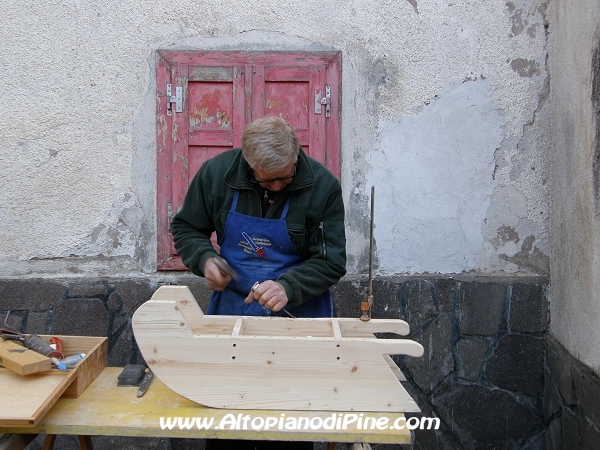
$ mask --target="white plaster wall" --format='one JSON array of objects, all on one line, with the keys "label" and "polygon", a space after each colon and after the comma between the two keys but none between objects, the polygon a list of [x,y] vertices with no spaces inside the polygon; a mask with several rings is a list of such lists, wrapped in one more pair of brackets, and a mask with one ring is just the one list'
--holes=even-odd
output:
[{"label": "white plaster wall", "polygon": [[[600,280],[600,198],[594,193],[593,170],[594,151],[597,145],[596,127],[600,126],[597,107],[592,101],[593,63],[594,53],[600,52],[600,5],[595,0],[556,0],[549,11],[553,28],[549,64],[552,70],[551,101],[554,105],[551,128],[553,137],[552,158],[552,235],[553,249],[551,261],[551,332],[571,353],[600,374],[600,352],[597,347],[600,340]],[[600,78],[600,67],[596,67],[596,75]]]},{"label": "white plaster wall", "polygon": [[342,181],[347,209],[349,273],[365,272],[367,260],[370,186],[376,184],[376,274],[409,274],[422,273],[547,274],[550,251],[547,176],[548,129],[545,5],[543,0],[482,1],[478,0],[409,0],[381,1],[285,0],[275,3],[255,0],[198,2],[180,1],[41,1],[33,3],[6,0],[0,18],[0,57],[3,63],[0,126],[0,180],[4,193],[0,202],[0,275],[11,276],[65,270],[65,260],[81,261],[74,273],[111,266],[152,273],[155,267],[154,49],[170,47],[217,48],[256,50],[341,50],[343,63]]}]

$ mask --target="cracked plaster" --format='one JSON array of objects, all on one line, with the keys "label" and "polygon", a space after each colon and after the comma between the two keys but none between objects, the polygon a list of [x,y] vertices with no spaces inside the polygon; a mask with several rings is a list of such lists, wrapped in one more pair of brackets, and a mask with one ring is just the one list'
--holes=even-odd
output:
[{"label": "cracked plaster", "polygon": [[[108,2],[87,7],[76,3],[61,4],[50,11],[40,5],[8,2],[2,19],[0,56],[11,63],[11,72],[2,74],[4,103],[12,105],[11,114],[0,117],[4,164],[0,177],[7,190],[0,209],[5,226],[0,232],[0,258],[6,262],[69,257],[121,256],[133,259],[143,271],[153,271],[155,254],[154,49],[170,47],[260,50],[341,50],[343,65],[342,136],[342,183],[347,210],[349,274],[363,272],[368,258],[368,212],[370,184],[384,168],[377,164],[395,165],[403,157],[406,164],[387,176],[378,191],[378,207],[386,209],[386,218],[377,222],[378,265],[382,273],[483,271],[489,274],[531,270],[501,258],[502,254],[512,257],[522,250],[494,247],[497,232],[483,232],[488,207],[494,212],[494,190],[512,185],[527,199],[526,209],[513,226],[520,237],[532,236],[545,254],[548,250],[545,223],[533,213],[547,208],[547,198],[542,186],[546,169],[536,140],[546,132],[541,114],[536,117],[546,80],[545,2],[517,0],[503,4],[459,0],[448,2],[381,2],[376,9],[364,0],[343,3],[311,0],[304,2],[284,1],[275,8],[265,2],[246,0],[240,3],[217,1],[202,6],[176,0],[168,5],[151,0],[141,11],[138,1]],[[481,120],[446,101],[453,91],[475,101]],[[414,140],[418,159],[398,153],[392,141],[405,132]],[[445,128],[427,120],[440,104],[457,113]],[[399,216],[394,206],[406,191],[415,198]],[[9,102],[15,92],[21,92],[20,103]],[[416,175],[427,175],[430,184],[422,184]],[[386,253],[389,242],[399,253]],[[462,177],[462,167],[469,167],[467,179]],[[537,171],[525,170],[532,161]],[[410,218],[408,232],[402,219]],[[406,127],[410,122],[421,135]]]}]

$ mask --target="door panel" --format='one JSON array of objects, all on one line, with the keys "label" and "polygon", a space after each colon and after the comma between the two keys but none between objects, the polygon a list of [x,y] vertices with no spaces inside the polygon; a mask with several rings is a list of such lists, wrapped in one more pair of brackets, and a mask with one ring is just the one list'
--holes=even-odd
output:
[{"label": "door panel", "polygon": [[[190,181],[205,161],[224,151],[241,146],[241,134],[246,124],[265,115],[280,115],[295,128],[301,145],[307,154],[325,164],[335,175],[339,176],[340,54],[336,52],[311,53],[158,51],[157,56],[157,203],[158,210],[157,255],[159,270],[185,270],[174,249],[170,232],[170,220],[183,203]],[[166,84],[182,87],[182,112],[176,112],[175,104],[167,103]],[[325,85],[331,86],[330,116],[326,118],[325,105],[317,112],[316,95],[325,96]]]}]

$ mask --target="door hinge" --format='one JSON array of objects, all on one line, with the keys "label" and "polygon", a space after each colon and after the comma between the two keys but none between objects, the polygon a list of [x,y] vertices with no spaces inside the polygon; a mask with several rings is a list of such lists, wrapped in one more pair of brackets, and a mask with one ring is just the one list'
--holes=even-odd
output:
[{"label": "door hinge", "polygon": [[167,83],[166,88],[166,94],[167,98],[166,101],[167,111],[167,115],[172,115],[172,103],[175,103],[175,113],[181,113],[183,109],[183,98],[182,87],[175,87],[175,96],[172,95],[172,85]]},{"label": "door hinge", "polygon": [[315,89],[315,108],[314,110],[315,114],[322,114],[322,105],[325,105],[325,117],[330,117],[331,109],[331,90],[330,85],[325,85],[325,96],[323,97],[321,89]]}]

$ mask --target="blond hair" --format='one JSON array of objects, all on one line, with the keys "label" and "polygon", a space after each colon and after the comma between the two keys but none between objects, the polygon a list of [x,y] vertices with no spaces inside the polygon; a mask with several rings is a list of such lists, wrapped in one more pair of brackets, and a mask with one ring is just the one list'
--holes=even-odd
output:
[{"label": "blond hair", "polygon": [[260,170],[269,173],[276,173],[283,170],[291,165],[297,162],[299,150],[299,144],[297,136],[294,129],[283,119],[277,116],[267,116],[256,120],[246,126],[242,135],[242,153],[251,168]]}]

